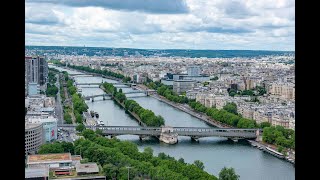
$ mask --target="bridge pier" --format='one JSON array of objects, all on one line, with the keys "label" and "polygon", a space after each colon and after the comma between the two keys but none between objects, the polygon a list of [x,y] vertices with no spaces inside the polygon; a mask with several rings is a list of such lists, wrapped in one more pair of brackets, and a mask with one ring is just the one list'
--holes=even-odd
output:
[{"label": "bridge pier", "polygon": [[94,102],[94,98],[92,98],[92,102]]},{"label": "bridge pier", "polygon": [[199,142],[199,137],[195,136],[191,136],[191,140],[194,141]]}]

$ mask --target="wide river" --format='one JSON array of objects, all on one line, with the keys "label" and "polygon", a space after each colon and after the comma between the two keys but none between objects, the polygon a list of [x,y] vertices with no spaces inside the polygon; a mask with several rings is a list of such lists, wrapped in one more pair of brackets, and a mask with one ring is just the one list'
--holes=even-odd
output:
[{"label": "wide river", "polygon": [[[200,160],[204,163],[206,171],[217,176],[220,171],[224,166],[229,167],[233,167],[240,176],[240,180],[291,180],[295,179],[295,169],[293,165],[283,160],[279,159],[252,146],[245,141],[235,142],[229,141],[225,138],[214,137],[206,138],[200,138],[198,142],[191,141],[190,137],[179,137],[179,142],[174,145],[170,145],[160,142],[156,139],[140,141],[138,136],[128,135],[118,136],[119,139],[126,140],[136,143],[140,151],[149,146],[154,150],[154,155],[163,152],[178,159],[183,158],[188,163],[192,163],[196,160]],[[143,107],[151,110],[157,115],[164,117],[166,125],[181,127],[210,127],[210,126],[196,118],[169,105],[151,97],[146,97],[141,94],[128,94],[127,97],[131,97]],[[102,100],[102,97],[97,97],[94,102],[86,101],[87,105],[89,106],[89,110],[93,110],[99,113],[99,119],[104,121],[105,125],[114,126],[138,126],[138,123],[118,105],[111,100]],[[110,82],[115,82],[111,80],[98,77],[86,77],[76,76],[75,80],[80,83],[97,82],[99,83],[103,81]],[[94,95],[104,93],[100,88],[85,88],[89,85],[80,85],[83,95]],[[70,74],[79,74],[79,72],[75,71],[65,70]],[[134,91],[130,88],[123,88],[124,92]],[[56,69],[62,70],[60,67]]]}]

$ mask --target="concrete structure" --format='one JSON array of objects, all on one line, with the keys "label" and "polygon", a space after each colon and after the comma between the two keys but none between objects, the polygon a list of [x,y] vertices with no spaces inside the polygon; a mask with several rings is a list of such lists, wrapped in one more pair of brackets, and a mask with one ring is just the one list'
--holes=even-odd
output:
[{"label": "concrete structure", "polygon": [[188,67],[187,68],[187,72],[188,76],[199,76],[201,71],[200,72],[200,67],[198,66],[190,66]]},{"label": "concrete structure", "polygon": [[77,175],[95,174],[98,174],[99,173],[99,169],[96,163],[88,163],[80,164],[82,163],[78,163],[75,165],[76,169]]},{"label": "concrete structure", "polygon": [[[180,136],[188,136],[197,139],[203,137],[224,137],[232,139],[253,139],[257,138],[257,131],[261,131],[258,129],[251,129],[229,128],[213,128],[191,127],[170,127],[171,130],[170,133],[176,133]],[[94,127],[90,126],[86,126],[86,127],[94,130],[101,129],[103,134],[112,136],[123,135],[127,135],[150,136],[154,136],[159,137],[163,131],[162,128],[168,129],[165,127],[152,127],[130,126],[98,126]],[[65,124],[58,127],[65,128],[74,128],[77,126]]]},{"label": "concrete structure", "polygon": [[50,170],[63,167],[71,167],[72,162],[71,155],[70,153],[56,153],[52,154],[42,154],[32,155],[28,155],[27,160],[27,167],[31,168],[36,167],[49,167],[49,171]]},{"label": "concrete structure", "polygon": [[49,168],[47,167],[35,167],[33,168],[26,168],[25,171],[25,179],[32,180],[48,180],[49,178]]},{"label": "concrete structure", "polygon": [[57,139],[57,119],[51,116],[49,116],[45,118],[41,117],[30,117],[27,119],[29,123],[35,123],[37,124],[42,123],[43,125],[43,130],[46,142],[52,142],[52,141]]},{"label": "concrete structure", "polygon": [[48,81],[48,66],[47,62],[44,57],[37,56],[35,57],[25,57],[25,79],[26,87],[24,88],[28,89],[28,87],[27,87],[29,83],[36,83],[43,87],[42,90],[45,90],[47,81]]},{"label": "concrete structure", "polygon": [[29,96],[40,94],[40,87],[37,83],[33,82],[29,82],[27,88],[28,86],[28,95],[31,95]]},{"label": "concrete structure", "polygon": [[33,123],[35,124],[26,123],[25,126],[25,155],[30,154],[28,153],[33,154],[38,151],[39,147],[43,144],[45,140],[44,139],[43,125],[40,123]]},{"label": "concrete structure", "polygon": [[182,94],[180,93],[185,92],[189,90],[194,88],[195,86],[195,81],[193,80],[175,80],[173,83],[173,92],[177,93],[178,94]]}]

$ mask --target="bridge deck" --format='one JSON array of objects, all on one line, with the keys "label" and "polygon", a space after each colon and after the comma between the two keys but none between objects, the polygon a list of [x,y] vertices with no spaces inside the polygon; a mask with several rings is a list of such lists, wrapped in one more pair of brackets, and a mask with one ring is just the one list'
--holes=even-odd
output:
[{"label": "bridge deck", "polygon": [[[214,136],[216,137],[237,138],[245,138],[252,139],[257,137],[256,133],[258,129],[248,129],[226,128],[212,128],[190,127],[171,127],[173,128],[173,132],[171,133],[177,133],[179,137],[180,136],[203,137],[210,137]],[[94,126],[96,127],[87,126],[87,128],[94,129],[101,129],[104,135],[137,135],[156,136],[160,136],[162,128],[160,127],[151,127],[129,126]],[[74,127],[72,126],[66,126],[69,127]]]}]

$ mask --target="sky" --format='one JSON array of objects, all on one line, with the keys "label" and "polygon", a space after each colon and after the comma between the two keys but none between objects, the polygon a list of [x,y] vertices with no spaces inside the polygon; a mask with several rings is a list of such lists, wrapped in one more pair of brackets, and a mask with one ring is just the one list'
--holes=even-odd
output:
[{"label": "sky", "polygon": [[26,0],[25,7],[25,45],[63,46],[111,47],[119,48],[164,49],[200,49],[223,50],[270,50],[295,51],[295,0],[290,0]]}]

